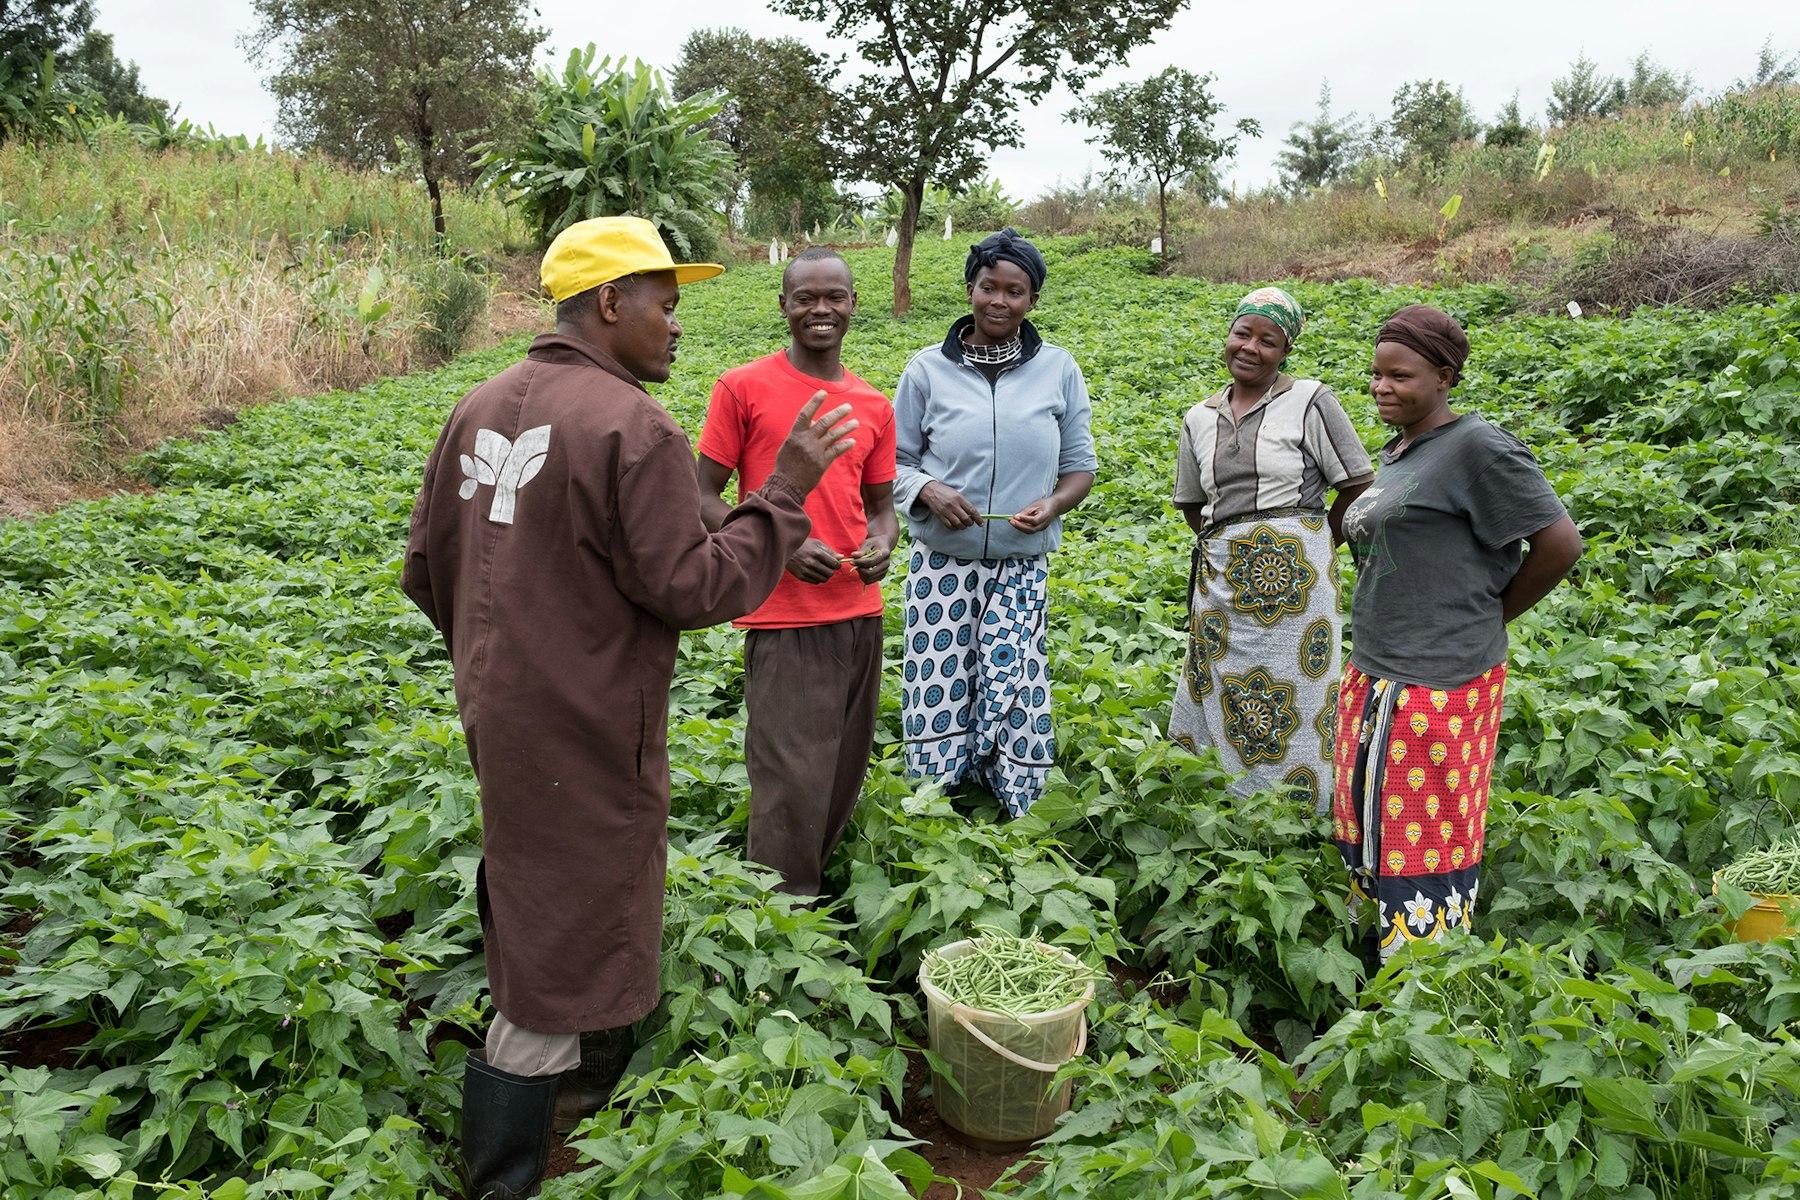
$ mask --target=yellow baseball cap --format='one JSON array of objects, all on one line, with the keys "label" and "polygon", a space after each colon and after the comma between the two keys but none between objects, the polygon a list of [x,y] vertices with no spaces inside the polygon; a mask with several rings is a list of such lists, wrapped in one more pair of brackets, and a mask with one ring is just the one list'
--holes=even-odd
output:
[{"label": "yellow baseball cap", "polygon": [[558,234],[543,256],[540,281],[557,303],[607,282],[632,274],[672,270],[678,284],[687,284],[723,273],[723,265],[708,263],[676,264],[655,226],[644,218],[628,216],[590,218],[571,225]]}]

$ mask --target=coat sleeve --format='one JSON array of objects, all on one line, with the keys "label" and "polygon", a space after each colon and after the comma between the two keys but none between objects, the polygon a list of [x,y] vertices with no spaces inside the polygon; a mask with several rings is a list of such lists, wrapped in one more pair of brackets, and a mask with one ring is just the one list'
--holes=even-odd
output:
[{"label": "coat sleeve", "polygon": [[447,632],[448,614],[440,614],[437,609],[431,583],[427,549],[430,521],[430,502],[440,463],[448,439],[450,426],[448,421],[426,464],[422,484],[410,516],[408,540],[403,563],[401,580],[402,590],[440,631]]},{"label": "coat sleeve", "polygon": [[676,629],[698,629],[740,617],[758,608],[778,584],[789,558],[810,533],[811,523],[804,510],[804,496],[783,475],[775,474],[727,515],[718,533],[709,534],[702,520],[691,451],[684,435],[674,431],[659,440],[622,475],[618,483],[612,559],[618,587],[633,602]]}]

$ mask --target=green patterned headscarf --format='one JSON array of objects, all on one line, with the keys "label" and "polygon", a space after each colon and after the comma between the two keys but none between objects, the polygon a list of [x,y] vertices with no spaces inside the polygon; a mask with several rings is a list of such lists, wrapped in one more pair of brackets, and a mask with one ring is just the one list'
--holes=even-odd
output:
[{"label": "green patterned headscarf", "polygon": [[1232,324],[1245,315],[1253,314],[1262,316],[1276,323],[1286,333],[1289,351],[1296,344],[1305,322],[1305,313],[1299,302],[1282,289],[1270,286],[1256,289],[1243,298],[1238,305],[1232,319]]}]

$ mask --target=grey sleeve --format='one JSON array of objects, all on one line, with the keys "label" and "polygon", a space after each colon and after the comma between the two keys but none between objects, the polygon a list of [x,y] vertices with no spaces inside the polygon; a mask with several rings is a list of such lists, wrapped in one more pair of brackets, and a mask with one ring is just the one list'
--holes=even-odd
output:
[{"label": "grey sleeve", "polygon": [[1329,387],[1321,384],[1306,412],[1302,441],[1304,451],[1317,465],[1326,485],[1335,488],[1350,482],[1362,482],[1373,477],[1373,466],[1366,450],[1338,399]]},{"label": "grey sleeve", "polygon": [[1174,490],[1172,498],[1175,504],[1205,504],[1207,499],[1204,492],[1201,474],[1195,453],[1188,417],[1184,415],[1179,428]]},{"label": "grey sleeve", "polygon": [[909,365],[899,380],[893,403],[893,416],[896,452],[896,472],[894,480],[894,506],[902,515],[911,513],[924,486],[933,481],[921,468],[924,445],[923,427],[925,396],[923,386],[924,372]]},{"label": "grey sleeve", "polygon": [[1468,516],[1475,538],[1488,549],[1496,549],[1540,531],[1569,515],[1529,449],[1508,436],[1506,445],[1475,473],[1467,485]]},{"label": "grey sleeve", "polygon": [[1091,404],[1082,372],[1071,356],[1064,374],[1064,412],[1059,420],[1060,448],[1057,473],[1059,477],[1078,472],[1097,472],[1098,464],[1091,427]]}]

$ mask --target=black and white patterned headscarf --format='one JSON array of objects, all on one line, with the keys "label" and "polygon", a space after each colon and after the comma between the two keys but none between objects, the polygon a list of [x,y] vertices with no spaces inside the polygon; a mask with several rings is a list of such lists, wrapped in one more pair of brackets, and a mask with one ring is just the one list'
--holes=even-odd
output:
[{"label": "black and white patterned headscarf", "polygon": [[971,247],[965,263],[965,283],[972,283],[980,270],[1002,261],[1009,261],[1020,267],[1028,275],[1034,293],[1040,292],[1047,275],[1047,266],[1039,249],[1009,225],[1001,231],[990,235]]}]

